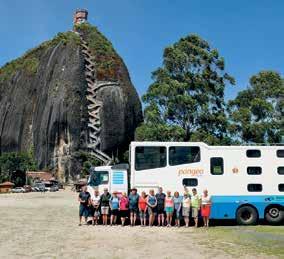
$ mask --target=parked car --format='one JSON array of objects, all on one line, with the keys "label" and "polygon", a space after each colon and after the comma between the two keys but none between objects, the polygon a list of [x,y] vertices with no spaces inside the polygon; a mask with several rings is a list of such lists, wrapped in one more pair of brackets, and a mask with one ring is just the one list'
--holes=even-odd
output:
[{"label": "parked car", "polygon": [[30,185],[26,185],[22,188],[24,188],[26,192],[32,192],[32,187]]},{"label": "parked car", "polygon": [[55,185],[50,187],[50,192],[54,192],[59,191],[59,190],[58,186]]},{"label": "parked car", "polygon": [[46,192],[48,190],[43,183],[36,183],[34,187],[36,191],[42,192]]},{"label": "parked car", "polygon": [[60,189],[64,189],[64,188],[63,184],[59,182],[58,185],[59,190]]},{"label": "parked car", "polygon": [[14,188],[11,190],[13,194],[14,193],[24,193],[27,191],[22,187],[18,187]]}]

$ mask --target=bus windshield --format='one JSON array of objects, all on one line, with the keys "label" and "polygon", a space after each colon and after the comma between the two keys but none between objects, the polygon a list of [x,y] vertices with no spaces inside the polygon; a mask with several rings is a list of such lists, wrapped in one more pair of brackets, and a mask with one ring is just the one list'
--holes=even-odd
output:
[{"label": "bus windshield", "polygon": [[102,184],[108,184],[109,180],[109,172],[107,171],[93,171],[90,176],[89,181],[88,185],[89,184],[91,186],[98,186]]}]

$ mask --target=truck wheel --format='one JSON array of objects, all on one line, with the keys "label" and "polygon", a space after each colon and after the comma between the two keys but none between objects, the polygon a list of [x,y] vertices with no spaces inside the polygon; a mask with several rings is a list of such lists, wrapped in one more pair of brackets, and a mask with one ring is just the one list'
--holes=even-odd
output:
[{"label": "truck wheel", "polygon": [[241,225],[255,225],[257,222],[258,218],[258,214],[255,208],[254,208],[250,206],[242,206],[244,207],[240,207],[237,211],[236,216],[237,223]]},{"label": "truck wheel", "polygon": [[266,211],[265,215],[265,219],[271,224],[279,224],[283,221],[284,217],[284,210],[279,207],[275,206],[271,207],[269,207]]}]

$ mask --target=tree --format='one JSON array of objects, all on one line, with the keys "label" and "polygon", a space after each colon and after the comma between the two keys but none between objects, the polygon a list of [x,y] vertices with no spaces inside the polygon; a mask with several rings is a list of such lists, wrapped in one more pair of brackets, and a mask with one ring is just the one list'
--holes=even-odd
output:
[{"label": "tree", "polygon": [[20,185],[22,183],[22,179],[26,180],[25,179],[25,172],[28,170],[33,170],[33,171],[37,169],[36,163],[34,160],[31,152],[26,153],[24,152],[20,153],[13,152],[9,153],[3,153],[0,157],[0,182],[2,182],[6,180],[10,180],[15,181]]},{"label": "tree", "polygon": [[272,71],[263,71],[250,78],[250,84],[248,88],[240,92],[234,100],[229,101],[228,105],[228,109],[230,121],[230,131],[233,137],[234,138],[244,143],[280,143],[281,139],[281,136],[284,136],[284,82],[279,73]]},{"label": "tree", "polygon": [[79,161],[81,169],[80,174],[81,177],[86,177],[90,172],[90,168],[93,167],[98,166],[102,166],[102,162],[98,160],[87,152],[81,150],[76,152],[73,155],[76,160]]},{"label": "tree", "polygon": [[202,141],[208,142],[210,144],[228,142],[226,135],[227,119],[225,114],[224,89],[227,84],[234,84],[234,79],[225,72],[225,66],[224,59],[221,57],[216,49],[212,49],[207,42],[196,35],[190,35],[182,38],[176,43],[166,48],[163,55],[163,66],[159,68],[152,73],[153,82],[149,87],[147,93],[143,96],[143,100],[146,105],[145,112],[145,122],[136,130],[136,139],[143,140]]}]

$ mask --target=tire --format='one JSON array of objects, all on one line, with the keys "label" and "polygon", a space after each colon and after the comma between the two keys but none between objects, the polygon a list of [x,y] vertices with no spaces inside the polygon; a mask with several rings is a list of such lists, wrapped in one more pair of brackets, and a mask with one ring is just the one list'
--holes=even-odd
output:
[{"label": "tire", "polygon": [[277,206],[273,206],[266,209],[265,215],[265,219],[271,224],[275,224],[276,225],[281,223],[284,219],[284,210]]},{"label": "tire", "polygon": [[257,223],[258,219],[258,214],[256,209],[251,206],[247,205],[249,206],[245,206],[241,207],[237,210],[236,217],[237,223],[240,225],[254,225]]}]

